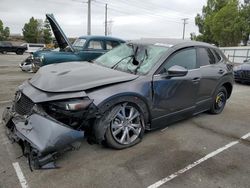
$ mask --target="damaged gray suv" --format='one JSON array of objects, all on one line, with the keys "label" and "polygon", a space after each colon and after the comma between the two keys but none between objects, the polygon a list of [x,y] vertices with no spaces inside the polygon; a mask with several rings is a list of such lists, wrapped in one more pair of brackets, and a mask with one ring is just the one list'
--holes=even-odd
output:
[{"label": "damaged gray suv", "polygon": [[105,143],[109,146],[116,149],[122,149],[130,147],[141,141],[145,130],[151,130],[163,127],[177,121],[208,110],[215,115],[221,113],[232,92],[233,84],[233,77],[232,66],[224,55],[218,48],[205,43],[177,40],[166,41],[162,40],[147,39],[123,44],[90,63],[65,63],[49,65],[40,69],[33,78],[23,83],[18,89],[12,106],[7,108],[3,114],[3,121],[7,128],[7,133],[10,139],[19,143],[23,149],[24,155],[28,157],[30,166],[37,168],[52,168],[56,157],[65,150],[79,147],[79,143],[86,135],[90,141],[98,143]]}]

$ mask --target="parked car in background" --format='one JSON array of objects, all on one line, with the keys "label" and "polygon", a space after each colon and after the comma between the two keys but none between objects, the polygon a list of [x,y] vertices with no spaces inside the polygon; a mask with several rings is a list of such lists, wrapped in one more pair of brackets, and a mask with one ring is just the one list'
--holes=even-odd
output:
[{"label": "parked car in background", "polygon": [[246,59],[248,60],[245,60],[243,64],[237,65],[234,67],[234,77],[236,82],[246,83],[250,83],[250,59]]},{"label": "parked car in background", "polygon": [[[77,38],[73,44],[71,44],[66,36],[55,19],[53,15],[47,14],[46,16],[51,26],[53,32],[58,44],[60,51],[48,51],[50,52],[42,51],[38,51],[33,53],[31,59],[33,59],[32,63],[32,71],[35,72],[42,66],[57,63],[77,61],[90,61],[102,55],[108,51],[121,44],[125,42],[124,40],[112,37],[104,36],[84,36]],[[21,68],[22,70],[22,65]]]},{"label": "parked car in background", "polygon": [[142,140],[145,130],[152,130],[163,127],[180,120],[207,111],[217,115],[221,113],[231,95],[233,87],[233,67],[225,56],[217,47],[204,43],[178,40],[169,42],[155,40],[149,41],[141,40],[123,44],[101,56],[91,63],[86,62],[64,63],[50,65],[43,67],[29,80],[25,82],[18,88],[13,105],[5,110],[3,114],[3,121],[9,131],[9,137],[22,145],[25,155],[31,160],[30,164],[37,168],[42,168],[53,161],[56,155],[67,148],[72,148],[85,136],[97,143],[105,143],[109,146],[116,149],[122,149],[130,147],[138,143]]},{"label": "parked car in background", "polygon": [[[32,65],[35,60],[34,59],[33,54],[32,54],[29,56],[20,63],[19,66],[20,67],[22,71],[29,72],[33,73],[34,72],[32,68]],[[58,48],[54,49],[43,48],[38,51],[48,53],[50,51],[59,51],[59,49]]]},{"label": "parked car in background", "polygon": [[26,46],[27,48],[26,52],[31,53],[33,53],[44,48],[45,48],[45,44],[33,43],[25,43],[20,46]]},{"label": "parked car in background", "polygon": [[19,55],[22,55],[27,49],[28,48],[24,46],[20,46],[14,45],[10,42],[0,41],[0,53],[14,52],[15,53]]}]

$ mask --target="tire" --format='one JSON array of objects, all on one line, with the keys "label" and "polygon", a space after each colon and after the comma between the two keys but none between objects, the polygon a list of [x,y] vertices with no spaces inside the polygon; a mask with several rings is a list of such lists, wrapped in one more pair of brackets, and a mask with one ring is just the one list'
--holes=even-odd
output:
[{"label": "tire", "polygon": [[23,50],[18,49],[16,52],[17,55],[23,55],[24,51],[23,53]]},{"label": "tire", "polygon": [[227,91],[226,88],[222,86],[223,87],[221,87],[216,91],[213,99],[213,103],[211,108],[210,111],[211,114],[220,114],[223,110],[226,104],[228,93],[227,95]]},{"label": "tire", "polygon": [[[145,122],[144,117],[142,112],[138,106],[132,103],[124,102],[125,103],[118,104],[110,108],[110,110],[106,111],[103,117],[103,118],[108,117],[110,117],[108,121],[108,126],[105,133],[105,141],[106,145],[114,149],[124,149],[133,146],[137,144],[142,140],[144,133],[145,128],[144,123]],[[106,120],[102,119],[102,117],[99,121],[102,122]]]}]

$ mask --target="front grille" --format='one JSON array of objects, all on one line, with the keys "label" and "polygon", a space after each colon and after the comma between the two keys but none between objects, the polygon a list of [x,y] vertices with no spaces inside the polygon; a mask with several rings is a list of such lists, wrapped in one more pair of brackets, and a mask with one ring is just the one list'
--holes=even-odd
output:
[{"label": "front grille", "polygon": [[30,114],[31,111],[34,105],[33,101],[26,96],[22,93],[17,93],[16,95],[14,107],[16,112],[21,115],[26,115]]}]

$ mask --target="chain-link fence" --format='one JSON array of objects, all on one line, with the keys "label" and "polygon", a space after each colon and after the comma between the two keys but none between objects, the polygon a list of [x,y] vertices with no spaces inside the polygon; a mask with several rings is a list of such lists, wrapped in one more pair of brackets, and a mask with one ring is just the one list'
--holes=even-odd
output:
[{"label": "chain-link fence", "polygon": [[224,47],[220,48],[229,59],[231,62],[236,63],[243,63],[245,60],[250,58],[250,46],[246,46],[248,47]]}]

